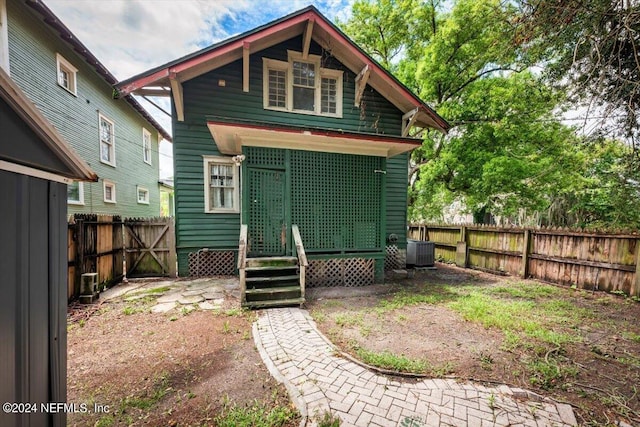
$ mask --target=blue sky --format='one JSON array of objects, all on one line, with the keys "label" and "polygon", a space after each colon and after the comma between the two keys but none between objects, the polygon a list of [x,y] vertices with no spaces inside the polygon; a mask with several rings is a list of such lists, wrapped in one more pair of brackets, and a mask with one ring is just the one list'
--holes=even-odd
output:
[{"label": "blue sky", "polygon": [[[235,35],[239,34],[303,8],[311,4],[332,21],[348,19],[353,0],[126,0],[43,0],[46,4],[79,39],[120,81]],[[163,142],[160,148],[160,159],[161,177],[172,176],[171,145]],[[171,127],[169,118],[142,99],[141,103],[170,133]],[[155,100],[169,111],[169,101],[165,99]]]}]

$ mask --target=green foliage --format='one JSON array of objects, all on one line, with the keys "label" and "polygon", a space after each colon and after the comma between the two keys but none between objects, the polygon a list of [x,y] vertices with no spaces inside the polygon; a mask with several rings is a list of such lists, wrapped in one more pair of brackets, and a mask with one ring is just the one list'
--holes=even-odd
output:
[{"label": "green foliage", "polygon": [[242,407],[226,402],[220,414],[215,417],[214,421],[214,425],[221,427],[274,427],[287,425],[297,418],[297,413],[289,407],[277,406],[270,408],[256,401],[253,405]]},{"label": "green foliage", "polygon": [[[501,2],[497,0],[459,0],[452,2],[409,0],[359,0],[354,3],[351,20],[342,24],[344,31],[449,121],[453,127],[447,136],[428,130],[423,135],[423,145],[412,152],[409,177],[409,216],[412,221],[444,219],[443,210],[455,203],[467,213],[489,213],[523,225],[549,224],[588,227],[639,227],[640,211],[632,208],[640,201],[638,166],[629,163],[629,152],[620,143],[605,141],[597,148],[560,121],[562,113],[570,105],[566,93],[570,88],[551,83],[548,70],[562,70],[555,75],[564,78],[567,74],[568,46],[574,46],[582,31],[581,23],[595,23],[580,7],[593,2],[595,14],[607,9],[608,1],[572,0],[567,7],[548,1]],[[562,36],[556,44],[545,44],[544,31]],[[564,32],[556,19],[568,20],[572,31]],[[579,46],[581,55],[588,55],[589,42]],[[566,15],[571,7],[578,8],[572,16]],[[551,15],[560,9],[565,14]]]},{"label": "green foliage", "polygon": [[327,411],[323,413],[322,417],[317,420],[317,426],[320,427],[340,427],[341,422],[340,418],[336,415],[334,415],[329,411]]},{"label": "green foliage", "polygon": [[358,348],[356,352],[358,357],[365,363],[374,366],[399,372],[404,372],[421,373],[425,372],[429,369],[430,365],[426,360],[420,360],[407,358],[406,356],[394,354],[386,351],[382,352],[375,352],[360,348]]}]

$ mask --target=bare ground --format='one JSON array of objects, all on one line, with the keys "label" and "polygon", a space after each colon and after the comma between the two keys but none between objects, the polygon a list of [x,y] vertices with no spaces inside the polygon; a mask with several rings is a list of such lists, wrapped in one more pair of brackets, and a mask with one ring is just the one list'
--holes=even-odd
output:
[{"label": "bare ground", "polygon": [[[580,341],[555,348],[533,342],[526,348],[509,346],[504,333],[496,328],[487,328],[475,322],[465,321],[461,315],[448,308],[446,303],[456,297],[444,295],[441,303],[408,305],[398,309],[382,312],[373,309],[397,293],[424,292],[435,285],[503,286],[512,282],[537,283],[482,273],[439,264],[436,271],[418,272],[413,279],[396,279],[395,284],[370,288],[375,293],[367,296],[360,290],[344,291],[342,298],[334,298],[341,293],[334,289],[310,290],[315,299],[308,305],[322,332],[344,351],[355,356],[358,348],[373,352],[387,352],[413,359],[426,360],[430,364],[425,374],[508,384],[528,389],[573,405],[581,425],[611,425],[619,419],[640,426],[640,304],[632,299],[598,292],[594,293],[564,288],[553,298],[561,304],[571,304],[578,309],[588,309],[592,314],[584,323],[563,325],[553,332],[572,334]],[[572,373],[558,376],[556,372],[532,373],[530,362],[547,360],[552,362],[544,366]]]},{"label": "bare ground", "polygon": [[[239,312],[237,301],[226,301],[227,309],[237,309],[220,313],[200,311],[159,314],[149,313],[150,301],[127,302],[120,299],[102,303],[97,311],[94,306],[72,306],[69,315],[68,348],[68,403],[88,404],[92,410],[95,404],[107,406],[109,413],[85,413],[69,414],[68,424],[74,426],[94,425],[99,426],[196,426],[214,425],[213,419],[231,405],[246,407],[258,402],[268,407],[291,405],[285,389],[270,376],[255,348],[251,333],[251,324],[256,314]],[[295,420],[285,425],[298,425]]]}]

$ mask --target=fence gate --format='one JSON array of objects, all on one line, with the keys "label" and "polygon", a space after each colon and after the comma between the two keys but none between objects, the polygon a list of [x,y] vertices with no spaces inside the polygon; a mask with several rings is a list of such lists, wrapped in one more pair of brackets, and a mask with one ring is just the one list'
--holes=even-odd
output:
[{"label": "fence gate", "polygon": [[125,251],[127,270],[126,275],[130,277],[169,276],[176,277],[176,256],[174,240],[174,223],[173,218],[166,218],[138,219],[124,219],[124,233]]}]

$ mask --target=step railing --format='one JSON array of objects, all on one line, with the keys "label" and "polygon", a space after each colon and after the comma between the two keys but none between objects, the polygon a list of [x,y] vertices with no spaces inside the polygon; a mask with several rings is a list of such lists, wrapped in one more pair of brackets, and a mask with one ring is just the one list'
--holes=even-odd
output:
[{"label": "step railing", "polygon": [[238,249],[238,262],[237,267],[239,272],[240,282],[240,286],[241,304],[246,304],[246,270],[245,272],[246,265],[248,246],[248,227],[246,224],[242,224],[240,228],[239,244]]},{"label": "step railing", "polygon": [[301,298],[304,300],[305,296],[305,270],[308,265],[308,261],[306,255],[299,229],[297,225],[292,225],[292,233],[294,241],[294,249],[293,247],[294,256],[297,255],[299,268],[299,278]]}]

